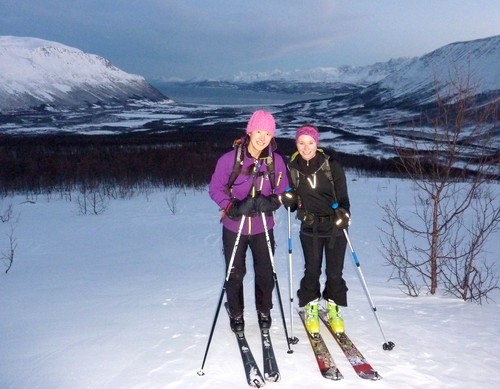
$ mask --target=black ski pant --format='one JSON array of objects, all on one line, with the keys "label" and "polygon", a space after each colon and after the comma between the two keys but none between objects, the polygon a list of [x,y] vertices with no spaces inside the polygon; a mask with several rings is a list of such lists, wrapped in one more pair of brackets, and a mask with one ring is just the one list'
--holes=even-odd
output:
[{"label": "black ski pant", "polygon": [[[246,252],[249,247],[252,253],[255,278],[254,286],[255,290],[255,305],[258,312],[268,313],[272,308],[272,294],[274,287],[274,279],[273,270],[265,233],[253,235],[241,235],[240,239],[226,287],[226,296],[231,316],[235,317],[243,313],[244,309],[244,290],[243,283],[246,272]],[[226,274],[236,240],[237,233],[224,228],[222,238],[224,255],[226,263]],[[273,254],[275,245],[273,230],[271,228],[268,232]]]},{"label": "black ski pant", "polygon": [[[308,303],[321,297],[334,301],[338,305],[343,306],[347,306],[347,293],[348,289],[345,281],[342,276],[343,274],[344,260],[347,243],[345,236],[340,234],[327,236],[320,236],[312,234],[306,234],[301,231],[300,238],[304,256],[304,275],[300,283],[300,287],[297,293],[300,308],[304,306]],[[320,278],[322,273],[323,251],[325,255],[325,266],[326,280],[322,295],[321,292]]]}]

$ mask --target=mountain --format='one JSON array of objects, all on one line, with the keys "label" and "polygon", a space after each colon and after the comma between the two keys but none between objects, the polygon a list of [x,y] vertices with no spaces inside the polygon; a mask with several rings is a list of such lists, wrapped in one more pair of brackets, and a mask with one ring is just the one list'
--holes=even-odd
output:
[{"label": "mountain", "polygon": [[[420,57],[392,59],[386,62],[381,62],[366,66],[321,67],[312,69],[287,71],[276,69],[269,72],[242,72],[226,80],[211,80],[195,79],[176,83],[192,87],[233,89],[295,94],[316,94],[320,97],[331,96],[335,98],[350,96],[351,105],[360,104],[370,108],[417,108],[434,101],[439,93],[440,98],[452,98],[457,90],[463,91],[467,89],[469,95],[477,97],[478,102],[498,100],[500,93],[500,35],[471,41],[452,43],[437,49]],[[158,79],[157,84],[159,88],[169,83]]]},{"label": "mountain", "polygon": [[[389,135],[388,123],[403,137],[408,137],[418,123],[425,123],[435,112],[436,85],[446,86],[457,74],[474,87],[475,99],[467,102],[471,113],[475,107],[500,100],[500,35],[488,38],[450,44],[417,58],[393,60],[366,67],[319,68],[308,71],[280,72],[241,75],[237,82],[228,80],[200,80],[182,83],[189,91],[173,105],[172,100],[149,104],[99,106],[99,114],[95,105],[89,110],[86,105],[81,110],[35,111],[0,115],[0,132],[14,134],[30,132],[43,133],[66,131],[83,131],[89,133],[142,131],[146,128],[156,128],[163,125],[175,127],[180,125],[197,127],[217,123],[227,123],[238,127],[242,125],[243,113],[248,114],[256,106],[269,105],[279,124],[279,137],[293,137],[296,127],[303,123],[314,123],[321,128],[323,144],[330,144],[340,151],[352,152],[379,157],[393,153],[393,131]],[[44,97],[55,105],[61,101],[69,105],[72,98],[80,98],[79,103],[88,104],[89,89],[95,94],[107,84],[109,88],[125,85],[127,92],[131,91],[131,84],[138,83],[142,87],[134,96],[151,96],[151,100],[164,98],[141,77],[127,74],[114,67],[105,60],[62,45],[26,38],[3,37],[0,47],[0,102],[5,102],[5,87],[18,87],[17,93],[7,95],[31,100],[32,105],[41,104],[33,95],[42,93],[43,88],[51,88],[51,94]],[[226,102],[195,103],[189,98],[206,94],[226,97]],[[500,126],[495,122],[491,128],[493,153],[500,147]],[[294,97],[283,103],[268,102],[266,96],[278,92]],[[75,81],[64,60],[76,62],[76,58],[86,65],[73,70],[78,76]],[[8,67],[9,79],[5,70],[7,53],[15,53],[18,65]],[[254,97],[254,101],[241,103],[232,94],[235,90]],[[90,80],[73,94],[68,86],[85,78]],[[155,84],[166,95],[173,91]],[[64,80],[55,81],[57,73],[65,76]],[[116,99],[116,90],[105,90],[110,94]],[[16,83],[11,80],[14,76],[25,81]],[[44,71],[58,68],[58,73]],[[32,95],[22,91],[29,88]],[[123,93],[127,98],[134,93]],[[16,47],[10,49],[5,42]],[[55,93],[60,100],[54,102]]]},{"label": "mountain", "polygon": [[[361,104],[372,109],[390,107],[417,108],[436,99],[436,86],[441,87],[440,96],[448,96],[447,87],[458,80],[485,100],[498,99],[500,87],[500,35],[478,40],[452,43],[420,57],[393,59],[368,66],[323,67],[306,70],[259,72],[240,73],[227,80],[191,80],[185,83],[196,87],[225,88],[293,94],[316,94],[320,96],[350,96],[351,104]],[[47,105],[62,107],[71,107],[93,105],[121,104],[131,99],[158,101],[165,99],[164,95],[140,76],[129,74],[112,65],[107,59],[58,43],[39,39],[8,36],[0,36],[0,111],[5,112]],[[161,88],[161,81],[154,85]]]},{"label": "mountain", "polygon": [[362,85],[366,86],[377,82],[411,62],[413,59],[405,58],[400,58],[396,59],[392,59],[386,62],[380,62],[366,66],[350,66],[346,65],[339,67],[321,67],[305,70],[283,71],[277,69],[271,72],[241,72],[230,80],[228,80],[237,83],[250,83],[268,81],[275,81],[305,83],[338,83]]},{"label": "mountain", "polygon": [[127,73],[112,65],[108,60],[96,55],[86,53],[78,49],[55,42],[30,37],[0,36],[0,111],[7,111],[33,108],[43,105],[66,107],[82,106],[96,104],[109,104],[124,103],[131,99],[158,101],[166,98],[161,93],[150,85],[143,77]]},{"label": "mountain", "polygon": [[227,79],[208,79],[196,78],[184,81],[160,79],[152,80],[153,85],[157,86],[159,90],[170,90],[180,88],[205,88],[225,90],[234,90],[278,93],[298,95],[312,95],[325,96],[355,94],[368,86],[377,82],[410,63],[413,59],[407,58],[400,58],[365,66],[321,67],[303,70],[284,71],[278,69],[268,72],[242,72]]},{"label": "mountain", "polygon": [[[320,68],[302,71],[284,72],[278,70],[268,73],[242,73],[234,77],[233,82],[245,84],[239,88],[261,88],[285,91],[293,90],[295,94],[301,85],[308,91],[315,90],[319,93],[342,91],[338,95],[345,95],[346,85],[351,85],[352,100],[372,108],[405,107],[418,107],[435,101],[438,91],[441,98],[453,98],[458,90],[462,92],[466,89],[471,96],[479,96],[484,101],[500,100],[500,35],[471,41],[451,43],[422,56],[409,59],[393,59],[386,62],[362,67],[345,66],[337,68]],[[286,85],[280,89],[280,84]]]},{"label": "mountain", "polygon": [[466,88],[470,95],[482,96],[489,100],[500,98],[500,35],[487,38],[464,42],[458,42],[447,45],[425,55],[414,59],[408,63],[367,88],[363,93],[365,102],[371,104],[376,103],[385,106],[409,106],[422,105],[434,101],[438,90],[441,98],[453,98],[460,89],[463,93]]}]

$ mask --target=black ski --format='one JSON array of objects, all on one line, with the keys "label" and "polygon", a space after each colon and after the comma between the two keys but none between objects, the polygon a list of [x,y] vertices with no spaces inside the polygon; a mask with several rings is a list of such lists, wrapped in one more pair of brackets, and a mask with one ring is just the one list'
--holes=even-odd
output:
[{"label": "black ski", "polygon": [[261,335],[263,355],[264,369],[264,376],[265,380],[273,382],[279,381],[281,377],[280,373],[275,356],[270,336],[269,329],[261,329]]},{"label": "black ski", "polygon": [[341,373],[335,363],[321,335],[322,334],[311,334],[307,329],[305,322],[305,315],[303,310],[299,310],[299,315],[302,321],[307,334],[317,362],[320,371],[323,377],[328,379],[335,380],[339,380],[343,378]]},{"label": "black ski", "polygon": [[321,309],[319,311],[319,316],[323,322],[328,328],[330,332],[333,336],[344,353],[346,357],[359,377],[370,380],[378,380],[382,378],[372,367],[368,362],[350,339],[345,332],[340,334],[333,331],[328,321],[327,312]]},{"label": "black ski", "polygon": [[[239,332],[235,332],[235,334],[243,363],[247,380],[248,385],[258,388],[262,387],[266,384],[264,378],[261,373],[253,355],[250,348],[245,336],[244,331]],[[224,304],[229,316],[229,311],[227,303]]]}]

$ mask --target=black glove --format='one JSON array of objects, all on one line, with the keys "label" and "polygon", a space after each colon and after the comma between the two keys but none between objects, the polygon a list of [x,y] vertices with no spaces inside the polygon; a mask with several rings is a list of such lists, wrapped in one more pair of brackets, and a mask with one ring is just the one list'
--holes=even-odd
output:
[{"label": "black glove", "polygon": [[247,216],[252,216],[255,212],[254,204],[254,200],[251,196],[247,196],[244,200],[240,200],[233,198],[230,203],[226,209],[226,215],[232,219],[236,219],[244,215]]},{"label": "black glove", "polygon": [[340,207],[334,209],[334,224],[337,228],[342,229],[346,229],[350,225],[351,219],[350,215],[349,214],[344,208]]},{"label": "black glove", "polygon": [[296,210],[298,206],[298,196],[295,189],[289,188],[287,191],[283,193],[280,197],[281,202],[286,209],[290,209],[291,212],[297,211]]},{"label": "black glove", "polygon": [[277,195],[273,194],[269,196],[265,196],[260,194],[254,198],[255,204],[255,211],[259,213],[265,213],[272,212],[279,208],[281,204],[281,203]]}]

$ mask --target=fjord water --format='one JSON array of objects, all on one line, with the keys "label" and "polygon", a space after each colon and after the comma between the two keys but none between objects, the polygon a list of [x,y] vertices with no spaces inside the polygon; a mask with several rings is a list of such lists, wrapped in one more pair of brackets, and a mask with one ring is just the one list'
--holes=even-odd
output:
[{"label": "fjord water", "polygon": [[228,86],[203,86],[184,83],[159,82],[151,84],[168,97],[179,103],[219,105],[276,105],[290,103],[290,102],[328,97],[320,94],[297,94],[250,90],[243,90]]}]

